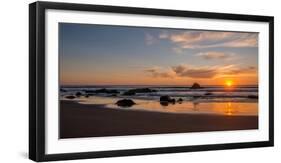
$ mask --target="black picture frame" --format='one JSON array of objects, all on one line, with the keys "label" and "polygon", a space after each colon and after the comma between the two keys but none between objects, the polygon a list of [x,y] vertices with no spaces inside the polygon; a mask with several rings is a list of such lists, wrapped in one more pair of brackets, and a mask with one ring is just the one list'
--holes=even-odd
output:
[{"label": "black picture frame", "polygon": [[[273,109],[274,101],[274,48],[274,18],[270,16],[244,15],[232,14],[186,11],[143,8],[124,7],[80,4],[47,2],[35,2],[29,5],[29,159],[36,161],[50,161],[61,160],[80,159],[93,158],[108,157],[125,156],[140,155],[183,152],[217,150],[243,148],[264,147],[273,146],[274,144],[274,113]],[[48,9],[52,9],[78,11],[88,11],[118,13],[130,14],[153,15],[183,17],[202,18],[228,20],[252,21],[257,22],[269,22],[269,96],[269,141],[238,143],[205,145],[185,146],[162,147],[158,147],[146,149],[120,150],[105,151],[76,153],[56,154],[45,154],[45,135],[46,131],[45,126],[45,79],[45,34],[45,11]]]}]

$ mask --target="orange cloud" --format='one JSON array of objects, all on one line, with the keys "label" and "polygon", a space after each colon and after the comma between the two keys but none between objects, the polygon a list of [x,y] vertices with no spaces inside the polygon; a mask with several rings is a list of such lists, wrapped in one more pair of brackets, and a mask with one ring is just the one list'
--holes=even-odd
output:
[{"label": "orange cloud", "polygon": [[173,71],[175,72],[178,77],[182,77],[197,78],[212,78],[216,76],[219,73],[217,68],[213,67],[196,67],[180,65],[178,66],[176,66],[172,67]]},{"label": "orange cloud", "polygon": [[175,75],[174,74],[173,72],[168,70],[164,71],[161,71],[159,67],[154,67],[146,69],[144,71],[149,73],[154,77],[170,78],[171,78]]},{"label": "orange cloud", "polygon": [[144,70],[146,71],[144,72],[150,73],[153,77],[168,78],[198,78],[205,79],[203,78],[210,79],[218,78],[226,76],[249,75],[252,75],[257,76],[257,71],[256,67],[251,66],[247,67],[240,67],[235,65],[219,66],[212,66],[198,67],[183,65],[176,65],[178,66],[173,66],[167,70],[163,70],[160,68],[156,67]]},{"label": "orange cloud", "polygon": [[232,57],[233,57],[234,54],[232,53],[228,53],[220,52],[213,51],[209,52],[199,53],[196,55],[205,59],[228,59]]}]

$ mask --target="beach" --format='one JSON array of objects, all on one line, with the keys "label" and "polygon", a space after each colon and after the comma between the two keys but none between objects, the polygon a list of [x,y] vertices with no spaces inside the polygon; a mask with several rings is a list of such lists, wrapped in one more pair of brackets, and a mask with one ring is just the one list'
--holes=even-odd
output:
[{"label": "beach", "polygon": [[137,110],[123,109],[109,108],[105,105],[101,104],[83,104],[73,101],[60,100],[60,115],[59,119],[60,123],[59,126],[60,138],[73,138],[92,137],[115,136],[137,135],[177,133],[196,132],[218,131],[235,130],[239,130],[258,129],[258,116],[254,115],[232,115],[230,116],[226,115],[204,114],[183,114]]}]

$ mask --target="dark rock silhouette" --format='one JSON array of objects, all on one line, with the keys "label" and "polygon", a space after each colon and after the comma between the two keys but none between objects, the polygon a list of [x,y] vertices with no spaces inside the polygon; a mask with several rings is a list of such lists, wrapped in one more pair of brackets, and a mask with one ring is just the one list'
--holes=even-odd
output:
[{"label": "dark rock silhouette", "polygon": [[161,96],[160,99],[160,101],[167,102],[168,102],[172,99],[171,98],[170,96]]},{"label": "dark rock silhouette", "polygon": [[65,89],[61,88],[60,87],[60,91],[63,92],[67,92]]},{"label": "dark rock silhouette", "polygon": [[85,90],[85,93],[91,94],[98,93],[115,94],[119,94],[119,91],[115,90],[111,90],[103,88],[102,89],[94,90]]},{"label": "dark rock silhouette", "polygon": [[163,101],[161,102],[160,100],[160,104],[163,106],[168,106],[169,104],[169,102]]},{"label": "dark rock silhouette", "polygon": [[83,94],[81,92],[77,92],[75,95],[78,97],[79,97]]},{"label": "dark rock silhouette", "polygon": [[90,94],[95,93],[95,90],[84,90],[84,92]]},{"label": "dark rock silhouette", "polygon": [[72,95],[69,95],[67,96],[64,97],[68,99],[72,99],[76,98],[76,97]]},{"label": "dark rock silhouette", "polygon": [[164,103],[162,102],[175,103],[176,101],[176,100],[171,98],[170,96],[164,95],[166,96],[161,96],[160,99],[160,104],[161,102]]},{"label": "dark rock silhouette", "polygon": [[123,100],[119,100],[115,103],[119,106],[124,107],[130,107],[136,104],[133,100],[129,99],[121,99]]},{"label": "dark rock silhouette", "polygon": [[181,99],[180,97],[177,101],[177,102],[182,103],[183,101],[182,97]]},{"label": "dark rock silhouette", "polygon": [[201,95],[193,95],[192,97],[195,99],[202,97]]},{"label": "dark rock silhouette", "polygon": [[214,94],[210,92],[206,92],[204,95],[210,96],[208,95],[212,95]]},{"label": "dark rock silhouette", "polygon": [[256,95],[248,95],[248,98],[253,99],[258,99],[258,96]]},{"label": "dark rock silhouette", "polygon": [[137,93],[150,93],[155,92],[157,91],[149,88],[138,88],[136,89],[131,89],[123,93],[123,95],[131,96],[136,94]]},{"label": "dark rock silhouette", "polygon": [[129,91],[124,92],[123,95],[128,96],[132,96],[136,94],[135,92],[129,90]]},{"label": "dark rock silhouette", "polygon": [[203,88],[197,83],[193,83],[193,86],[192,84],[191,89],[198,89]]}]

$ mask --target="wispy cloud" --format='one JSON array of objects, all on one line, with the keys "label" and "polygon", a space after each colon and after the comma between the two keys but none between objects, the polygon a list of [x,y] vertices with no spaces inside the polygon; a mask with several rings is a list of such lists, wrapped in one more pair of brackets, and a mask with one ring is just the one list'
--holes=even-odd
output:
[{"label": "wispy cloud", "polygon": [[179,78],[200,78],[204,79],[208,78],[208,79],[226,76],[243,75],[256,74],[257,70],[256,67],[251,66],[247,67],[240,67],[235,65],[219,66],[209,66],[197,67],[190,65],[176,65],[178,66],[173,66],[168,69],[169,70],[164,70],[158,67],[154,67],[147,69],[145,69],[145,72],[150,73],[153,77],[172,78],[176,77]]},{"label": "wispy cloud", "polygon": [[212,78],[216,76],[219,72],[217,68],[213,67],[195,67],[183,65],[179,65],[177,66],[173,66],[172,68],[174,72],[175,72],[178,77],[182,77],[197,78]]},{"label": "wispy cloud", "polygon": [[147,45],[151,45],[155,43],[157,40],[154,36],[148,33],[145,33],[145,42]]},{"label": "wispy cloud", "polygon": [[225,68],[221,70],[221,71],[223,75],[227,75],[231,76],[232,75],[251,74],[256,74],[257,72],[257,68],[253,66],[243,67],[238,67],[234,65],[230,65],[232,66],[224,67]]},{"label": "wispy cloud", "polygon": [[232,47],[236,48],[241,47],[257,47],[258,41],[258,34],[256,33],[247,33],[231,32],[227,32],[205,31],[184,31],[186,32],[174,33],[170,33],[164,32],[159,35],[159,39],[167,39],[176,44],[178,48],[187,49],[209,48],[222,47]]},{"label": "wispy cloud", "polygon": [[167,32],[163,31],[162,30],[162,34],[161,32],[159,36],[160,39],[164,39],[169,38],[169,34]]},{"label": "wispy cloud", "polygon": [[157,67],[151,67],[153,68],[148,68],[144,70],[146,72],[150,74],[154,77],[168,78],[172,78],[174,75],[173,71],[169,70],[161,70],[161,68]]},{"label": "wispy cloud", "polygon": [[172,50],[173,51],[178,54],[182,54],[184,51],[182,48],[178,47],[173,47]]},{"label": "wispy cloud", "polygon": [[229,59],[233,57],[234,55],[234,53],[216,52],[218,51],[211,51],[209,52],[205,52],[196,54],[196,56],[198,56],[208,60],[215,59]]}]

